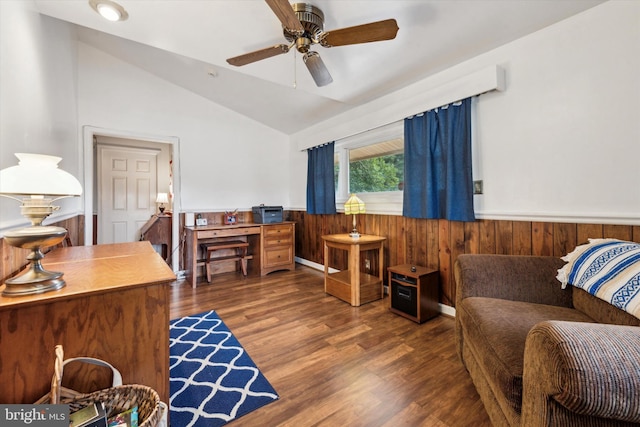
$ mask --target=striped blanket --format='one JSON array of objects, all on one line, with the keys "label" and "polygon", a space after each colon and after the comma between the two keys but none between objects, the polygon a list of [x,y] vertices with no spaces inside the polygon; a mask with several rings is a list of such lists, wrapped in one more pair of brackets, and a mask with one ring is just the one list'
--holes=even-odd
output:
[{"label": "striped blanket", "polygon": [[561,282],[564,289],[567,284],[581,288],[593,295],[631,314],[636,317],[640,318],[640,244],[632,242],[610,239],[589,239],[589,243],[578,247],[562,259],[568,263],[558,271],[557,279]]}]

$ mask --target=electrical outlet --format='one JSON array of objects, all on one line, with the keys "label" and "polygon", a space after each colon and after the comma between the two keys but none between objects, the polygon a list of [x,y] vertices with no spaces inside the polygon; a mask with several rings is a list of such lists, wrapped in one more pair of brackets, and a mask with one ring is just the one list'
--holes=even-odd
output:
[{"label": "electrical outlet", "polygon": [[483,181],[481,180],[475,180],[477,181],[473,181],[473,194],[480,195],[478,194],[483,194]]},{"label": "electrical outlet", "polygon": [[365,259],[365,268],[366,270],[370,270],[371,268],[370,260],[369,259]]}]

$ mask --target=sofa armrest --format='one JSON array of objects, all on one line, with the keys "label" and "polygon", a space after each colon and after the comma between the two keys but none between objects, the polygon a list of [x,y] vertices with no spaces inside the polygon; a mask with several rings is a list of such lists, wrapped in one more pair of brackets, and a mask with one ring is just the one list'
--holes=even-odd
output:
[{"label": "sofa armrest", "polygon": [[568,307],[572,307],[572,288],[561,290],[561,283],[556,280],[557,270],[565,264],[561,259],[553,257],[500,255],[463,254],[457,258],[454,268],[456,283],[456,307],[466,297],[483,297],[504,299]]},{"label": "sofa armrest", "polygon": [[522,425],[533,426],[548,425],[549,420],[558,425],[580,425],[586,417],[599,417],[603,425],[625,422],[640,423],[640,327],[560,321],[545,321],[534,326],[528,334],[525,349],[523,379]]}]

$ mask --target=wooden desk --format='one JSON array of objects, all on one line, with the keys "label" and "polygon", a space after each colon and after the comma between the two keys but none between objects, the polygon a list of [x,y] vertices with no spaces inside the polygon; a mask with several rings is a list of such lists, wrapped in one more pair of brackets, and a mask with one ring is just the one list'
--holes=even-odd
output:
[{"label": "wooden desk", "polygon": [[[0,395],[0,403],[32,403],[49,391],[54,362],[54,346],[63,344],[66,358],[85,356],[100,358],[113,364],[122,374],[124,383],[144,384],[156,390],[163,401],[169,402],[169,325],[168,284],[176,280],[172,270],[153,249],[149,242],[128,243],[60,248],[48,253],[43,262],[46,269],[63,272],[66,286],[60,290],[36,295],[16,297],[0,297],[0,381],[3,389]],[[79,391],[91,391],[110,386],[110,374],[102,368],[81,364],[71,364],[65,367],[63,384]]]},{"label": "wooden desk", "polygon": [[[353,307],[382,298],[384,290],[383,285],[383,243],[386,239],[385,237],[370,235],[362,235],[358,238],[352,238],[348,234],[322,235],[324,243],[324,280],[325,292],[351,304]],[[360,253],[368,250],[377,250],[379,255],[378,277],[360,271]],[[329,248],[348,251],[348,270],[329,274]]]},{"label": "wooden desk", "polygon": [[152,245],[160,245],[162,252],[162,256],[169,265],[171,265],[172,251],[173,251],[172,242],[172,237],[171,233],[172,229],[172,215],[160,213],[152,216],[140,230],[141,235],[140,240],[145,240],[150,241]]},{"label": "wooden desk", "polygon": [[[199,252],[200,243],[220,241],[227,239],[247,241],[249,245],[248,266],[248,274],[259,274],[263,276],[271,272],[279,270],[295,270],[295,222],[286,221],[281,223],[269,224],[260,224],[250,223],[230,225],[216,225],[184,227],[186,233],[185,258],[185,268],[187,272],[187,279],[195,289],[199,275],[198,267],[205,266],[203,258]],[[215,264],[215,272],[232,271],[235,267],[235,262],[229,262],[226,270],[223,262]]]}]

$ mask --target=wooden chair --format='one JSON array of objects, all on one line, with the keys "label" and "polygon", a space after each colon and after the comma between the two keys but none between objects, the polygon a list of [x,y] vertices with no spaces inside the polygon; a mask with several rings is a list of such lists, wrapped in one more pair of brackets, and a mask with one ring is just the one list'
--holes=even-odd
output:
[{"label": "wooden chair", "polygon": [[[211,263],[218,261],[227,261],[234,260],[239,262],[242,273],[245,277],[247,274],[247,249],[250,243],[237,240],[230,240],[228,241],[210,242],[201,244],[201,247],[205,255],[205,261],[207,282],[211,283]],[[235,254],[216,257],[212,257],[216,251],[225,250],[235,250]]]}]

